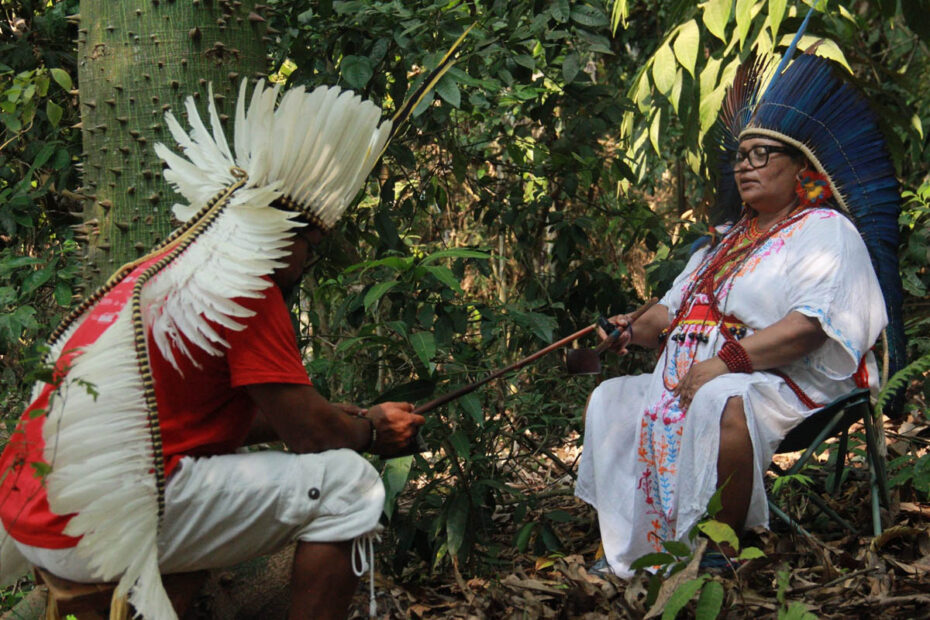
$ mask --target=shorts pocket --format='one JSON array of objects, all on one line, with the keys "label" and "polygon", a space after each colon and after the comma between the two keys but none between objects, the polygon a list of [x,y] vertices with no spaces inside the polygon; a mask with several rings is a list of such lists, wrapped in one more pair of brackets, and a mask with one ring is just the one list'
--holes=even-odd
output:
[{"label": "shorts pocket", "polygon": [[323,497],[323,484],[325,468],[321,465],[314,467],[307,467],[304,461],[306,455],[289,455],[285,484],[281,484],[281,495],[277,503],[276,518],[283,522],[291,525],[300,526],[307,523],[320,514]]}]

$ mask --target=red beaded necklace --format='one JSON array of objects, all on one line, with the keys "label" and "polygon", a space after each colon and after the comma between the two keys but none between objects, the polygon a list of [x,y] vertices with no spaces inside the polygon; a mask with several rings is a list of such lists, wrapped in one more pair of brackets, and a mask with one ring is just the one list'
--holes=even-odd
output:
[{"label": "red beaded necklace", "polygon": [[[720,286],[733,277],[744,261],[773,236],[788,226],[798,221],[807,215],[809,211],[799,207],[766,231],[760,233],[756,226],[756,217],[750,218],[744,215],[725,236],[711,256],[698,271],[685,294],[675,316],[664,333],[672,334],[690,309],[694,296],[703,292],[709,301],[712,317],[716,319],[720,330],[726,340],[735,341],[735,336],[724,329],[716,293]],[[667,339],[660,346],[660,355],[666,343]]]}]

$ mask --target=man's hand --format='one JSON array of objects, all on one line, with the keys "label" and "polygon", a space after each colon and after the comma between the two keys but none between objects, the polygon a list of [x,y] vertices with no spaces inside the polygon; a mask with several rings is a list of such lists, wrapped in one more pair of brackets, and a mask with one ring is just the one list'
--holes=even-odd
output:
[{"label": "man's hand", "polygon": [[706,383],[719,376],[729,372],[724,362],[719,357],[712,357],[708,359],[694,364],[672,392],[678,397],[682,411],[687,410],[697,391]]},{"label": "man's hand", "polygon": [[413,413],[415,407],[410,403],[386,402],[370,407],[366,415],[374,424],[377,435],[375,442],[370,451],[375,454],[389,457],[413,453],[418,430],[425,422],[425,418],[418,414]]}]

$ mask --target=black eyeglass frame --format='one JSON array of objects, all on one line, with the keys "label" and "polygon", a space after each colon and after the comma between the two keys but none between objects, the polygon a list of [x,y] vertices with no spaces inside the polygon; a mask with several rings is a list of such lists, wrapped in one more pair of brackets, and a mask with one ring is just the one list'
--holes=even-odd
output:
[{"label": "black eyeglass frame", "polygon": [[[800,153],[795,147],[763,144],[754,146],[747,151],[741,150],[737,150],[733,155],[730,160],[731,165],[735,172],[744,162],[748,161],[749,165],[749,169],[754,170],[763,168],[768,165],[771,153],[782,153],[797,157]],[[761,156],[761,163],[753,163],[754,158],[758,161]]]}]

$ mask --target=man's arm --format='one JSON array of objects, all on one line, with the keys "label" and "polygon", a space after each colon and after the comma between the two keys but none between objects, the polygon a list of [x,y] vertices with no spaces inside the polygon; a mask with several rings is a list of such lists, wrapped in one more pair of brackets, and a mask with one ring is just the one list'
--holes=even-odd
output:
[{"label": "man's arm", "polygon": [[[360,452],[367,451],[386,456],[407,452],[419,427],[426,421],[423,417],[413,413],[413,405],[408,403],[383,403],[370,408],[363,417],[347,414],[344,407],[327,401],[312,386],[293,384],[266,383],[246,386],[249,396],[258,407],[277,436],[295,453],[309,453],[341,448],[349,448]],[[375,445],[370,445],[372,423],[376,431]]]}]

